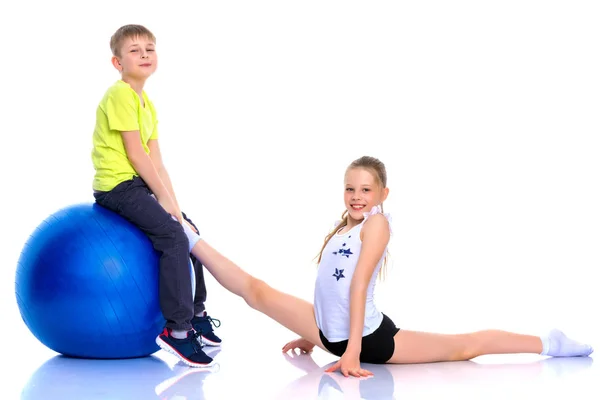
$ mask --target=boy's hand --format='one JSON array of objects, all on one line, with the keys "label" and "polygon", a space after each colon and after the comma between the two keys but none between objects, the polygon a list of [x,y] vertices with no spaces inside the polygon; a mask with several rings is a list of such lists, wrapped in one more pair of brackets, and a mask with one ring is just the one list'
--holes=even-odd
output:
[{"label": "boy's hand", "polygon": [[187,224],[190,228],[193,231],[198,234],[199,234],[198,230],[190,223],[186,220],[183,220],[183,222]]},{"label": "boy's hand", "polygon": [[172,216],[177,219],[179,223],[183,223],[183,217],[181,212],[179,208],[170,195],[165,196],[158,197],[159,204]]}]

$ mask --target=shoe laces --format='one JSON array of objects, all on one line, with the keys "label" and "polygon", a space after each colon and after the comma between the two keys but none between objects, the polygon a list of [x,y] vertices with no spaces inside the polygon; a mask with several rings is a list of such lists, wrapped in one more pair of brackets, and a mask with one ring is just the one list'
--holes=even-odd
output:
[{"label": "shoe laces", "polygon": [[199,327],[201,329],[199,329],[201,333],[209,333],[213,331],[211,324],[218,328],[221,324],[220,320],[211,318],[210,316],[205,316],[200,318]]},{"label": "shoe laces", "polygon": [[189,334],[188,338],[191,342],[192,347],[196,353],[203,353],[202,349],[204,346],[198,338],[201,336],[201,332],[195,332],[195,331],[190,335]]},{"label": "shoe laces", "polygon": [[210,316],[206,316],[206,318],[208,322],[213,324],[216,328],[220,327],[221,323],[220,320],[211,318]]}]

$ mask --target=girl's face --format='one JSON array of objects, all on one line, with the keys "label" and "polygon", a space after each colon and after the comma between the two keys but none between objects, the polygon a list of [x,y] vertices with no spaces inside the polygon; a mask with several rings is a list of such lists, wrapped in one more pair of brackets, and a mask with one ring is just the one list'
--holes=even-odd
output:
[{"label": "girl's face", "polygon": [[389,189],[381,187],[379,182],[370,170],[362,168],[353,168],[348,170],[345,176],[345,185],[344,202],[350,218],[356,221],[360,221],[364,219],[363,214],[369,212],[373,207],[381,204],[386,199]]}]

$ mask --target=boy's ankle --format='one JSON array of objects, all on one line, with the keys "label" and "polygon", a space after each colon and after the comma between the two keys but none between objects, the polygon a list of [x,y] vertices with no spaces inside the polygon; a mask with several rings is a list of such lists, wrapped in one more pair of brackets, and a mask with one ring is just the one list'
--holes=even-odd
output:
[{"label": "boy's ankle", "polygon": [[173,338],[177,340],[183,340],[187,339],[189,330],[179,330],[169,329],[169,335]]}]

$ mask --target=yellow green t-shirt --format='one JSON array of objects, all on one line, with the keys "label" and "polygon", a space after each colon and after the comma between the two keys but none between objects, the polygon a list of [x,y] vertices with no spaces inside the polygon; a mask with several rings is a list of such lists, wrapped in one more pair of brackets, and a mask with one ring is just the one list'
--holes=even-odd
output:
[{"label": "yellow green t-shirt", "polygon": [[99,191],[110,191],[117,185],[138,175],[128,158],[122,137],[121,132],[139,130],[143,147],[148,155],[150,151],[147,145],[149,139],[158,139],[157,118],[154,106],[145,93],[142,91],[143,105],[138,95],[126,82],[119,80],[108,89],[101,101],[96,112],[96,122],[93,137],[92,159],[95,171],[93,183],[93,189]]}]

